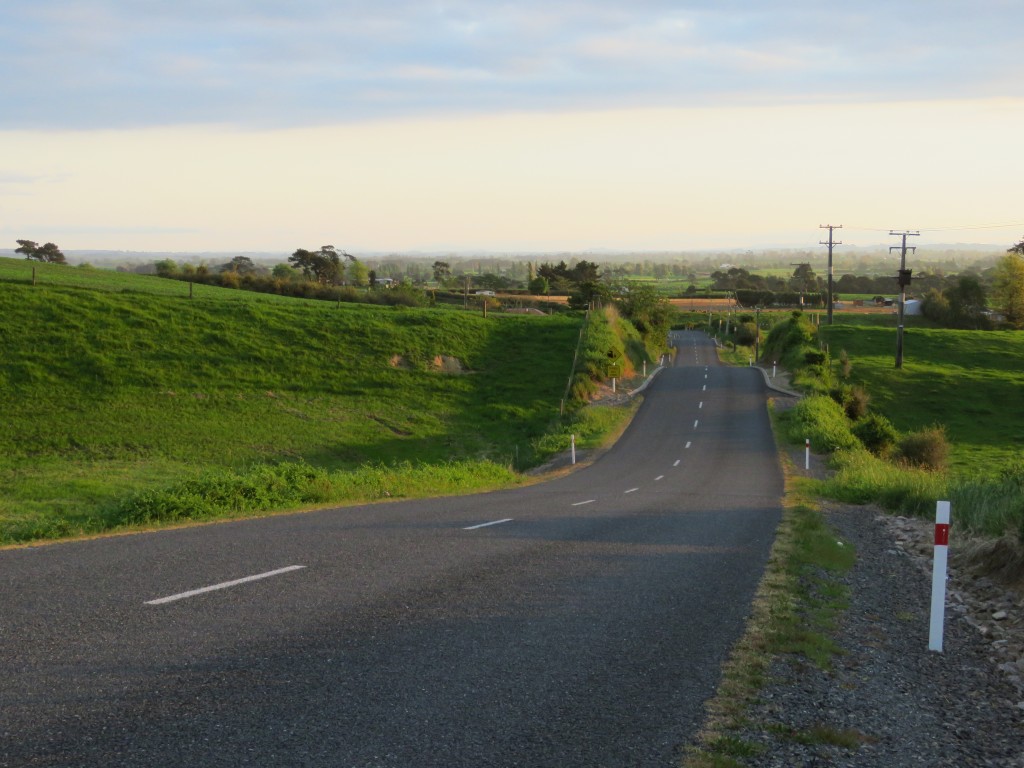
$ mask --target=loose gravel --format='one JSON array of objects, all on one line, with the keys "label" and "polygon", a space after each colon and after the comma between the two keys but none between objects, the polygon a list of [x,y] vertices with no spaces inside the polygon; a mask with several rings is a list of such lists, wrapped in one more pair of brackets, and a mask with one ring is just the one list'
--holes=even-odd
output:
[{"label": "loose gravel", "polygon": [[[943,653],[929,652],[930,563],[919,543],[908,547],[906,530],[872,508],[828,504],[822,510],[836,534],[857,550],[856,564],[842,579],[850,589],[849,606],[837,629],[837,642],[843,650],[828,673],[791,657],[774,660],[770,682],[748,714],[752,725],[738,736],[763,747],[764,752],[743,762],[758,768],[827,766],[867,768],[894,768],[905,766],[1024,766],[1024,699],[1011,665],[1001,661],[977,613],[987,608],[961,596],[970,590],[969,580],[959,583],[954,572],[952,610],[947,609]],[[1013,625],[1024,635],[1020,621],[1022,605],[1017,594],[1016,615],[1005,615],[999,620],[1003,629]],[[931,527],[924,521],[912,521],[925,536]],[[845,746],[826,743],[845,740]]]}]

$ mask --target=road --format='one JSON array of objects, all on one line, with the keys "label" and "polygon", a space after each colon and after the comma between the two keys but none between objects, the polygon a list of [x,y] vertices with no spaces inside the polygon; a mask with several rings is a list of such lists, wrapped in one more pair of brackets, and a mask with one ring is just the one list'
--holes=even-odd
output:
[{"label": "road", "polygon": [[371,505],[0,552],[0,695],[0,766],[628,766],[670,766],[698,727],[730,646],[739,636],[780,518],[781,474],[766,414],[764,382],[756,370],[720,366],[704,334],[679,332],[676,363],[656,376],[633,423],[613,449],[590,466],[549,483],[484,495]]}]

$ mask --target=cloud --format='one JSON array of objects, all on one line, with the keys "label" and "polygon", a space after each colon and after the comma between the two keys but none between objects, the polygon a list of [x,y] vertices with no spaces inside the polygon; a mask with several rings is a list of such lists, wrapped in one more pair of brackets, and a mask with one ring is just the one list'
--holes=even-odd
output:
[{"label": "cloud", "polygon": [[118,127],[229,122],[258,128],[437,114],[722,104],[979,97],[1024,96],[1024,75],[1015,32],[1024,20],[1024,9],[1003,0],[977,0],[969,4],[869,0],[853,5],[794,0],[784,4],[734,0],[677,3],[657,0],[523,0],[511,5],[454,0],[441,4],[396,0],[369,2],[318,0],[177,0],[173,3],[140,3],[133,0],[7,0],[0,9],[0,97],[5,105],[0,128]]}]

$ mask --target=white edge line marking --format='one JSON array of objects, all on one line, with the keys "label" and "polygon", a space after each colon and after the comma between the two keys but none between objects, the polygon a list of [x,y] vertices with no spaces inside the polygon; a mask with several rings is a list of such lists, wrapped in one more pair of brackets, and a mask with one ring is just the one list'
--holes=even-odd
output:
[{"label": "white edge line marking", "polygon": [[682,461],[677,459],[674,463],[673,465],[674,467],[678,467],[681,462]]},{"label": "white edge line marking", "polygon": [[164,604],[209,592],[228,588],[245,583],[263,579],[301,569],[307,567],[302,565],[295,565],[271,571],[213,585],[192,590],[157,599],[146,601],[145,605],[157,605]]},{"label": "white edge line marking", "polygon": [[465,530],[474,530],[486,527],[505,523],[510,522],[514,519],[511,518],[505,518],[507,519],[496,520],[462,528]]},{"label": "white edge line marking", "polygon": [[660,475],[656,477],[655,478],[655,482],[662,480],[664,477],[664,475]]},{"label": "white edge line marking", "polygon": [[635,492],[639,490],[638,486],[624,491],[624,494],[627,494]]},{"label": "white edge line marking", "polygon": [[573,503],[572,506],[581,506],[596,502],[596,499],[591,499],[587,500]]}]

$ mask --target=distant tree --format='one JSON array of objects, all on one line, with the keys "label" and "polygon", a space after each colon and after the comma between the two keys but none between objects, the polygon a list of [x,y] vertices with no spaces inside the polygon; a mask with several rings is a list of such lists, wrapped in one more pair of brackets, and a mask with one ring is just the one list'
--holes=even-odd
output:
[{"label": "distant tree", "polygon": [[670,302],[650,284],[631,282],[628,290],[619,302],[619,308],[633,324],[647,343],[662,347],[667,341],[668,331],[673,310]]},{"label": "distant tree", "polygon": [[26,259],[54,263],[58,263],[62,264],[66,263],[66,258],[55,243],[48,242],[40,246],[32,240],[16,240],[19,246],[14,252],[26,255]]},{"label": "distant tree", "polygon": [[949,301],[945,295],[936,289],[932,288],[925,292],[921,300],[921,308],[922,314],[930,320],[941,325],[948,325],[950,316],[950,306]]},{"label": "distant tree", "polygon": [[978,277],[974,275],[963,275],[957,279],[956,283],[944,290],[943,294],[948,301],[952,322],[957,327],[973,329],[983,329],[989,327],[989,321],[985,313],[987,306],[987,298],[985,289]]},{"label": "distant tree", "polygon": [[365,264],[349,254],[344,255],[349,258],[349,262],[347,271],[348,281],[352,284],[359,287],[366,287],[369,283],[369,270]]},{"label": "distant tree", "polygon": [[327,285],[336,284],[341,280],[343,269],[340,257],[333,245],[324,245],[317,251],[311,251],[304,249],[297,249],[288,260],[296,269],[300,270],[306,279]]},{"label": "distant tree", "polygon": [[292,281],[296,279],[300,274],[298,270],[286,263],[279,263],[272,268],[272,276],[277,279]]},{"label": "distant tree", "polygon": [[791,290],[806,292],[815,290],[817,286],[817,276],[809,264],[799,264],[794,271],[790,283]]},{"label": "distant tree", "polygon": [[251,258],[239,255],[234,257],[227,263],[221,266],[219,271],[223,273],[228,272],[232,272],[241,275],[252,274],[256,272],[257,268]]},{"label": "distant tree", "polygon": [[179,268],[177,262],[169,258],[155,262],[156,274],[161,277],[170,278],[174,277],[178,274]]},{"label": "distant tree", "polygon": [[599,267],[597,263],[582,260],[569,269],[567,276],[572,280],[578,284],[589,282],[596,282],[600,276]]},{"label": "distant tree", "polygon": [[528,282],[528,290],[533,295],[547,295],[549,288],[548,278],[541,276],[536,276]]},{"label": "distant tree", "polygon": [[38,244],[33,241],[20,239],[16,241],[19,246],[15,251],[15,253],[25,254],[26,259],[35,259],[39,248]]},{"label": "distant tree", "polygon": [[565,282],[572,282],[572,276],[566,263],[564,260],[555,265],[545,263],[538,266],[537,271],[537,275],[547,278],[553,289],[555,285],[555,281],[558,280]]},{"label": "distant tree", "polygon": [[997,263],[994,274],[993,295],[996,305],[1002,312],[1009,324],[1015,328],[1024,328],[1024,252],[1023,242],[1009,249],[1006,255]]},{"label": "distant tree", "polygon": [[452,277],[452,271],[450,266],[447,262],[441,261],[435,261],[432,266],[432,269],[434,280],[440,284],[443,284]]},{"label": "distant tree", "polygon": [[299,248],[288,259],[289,263],[308,280],[314,279],[313,263],[314,255],[311,251],[305,249]]},{"label": "distant tree", "polygon": [[614,298],[612,286],[607,283],[594,280],[581,283],[570,293],[568,303],[572,309],[582,309],[592,306],[599,307],[612,302]]},{"label": "distant tree", "polygon": [[508,277],[490,272],[488,272],[474,278],[474,285],[484,289],[495,291],[505,291],[513,287],[514,281]]}]

